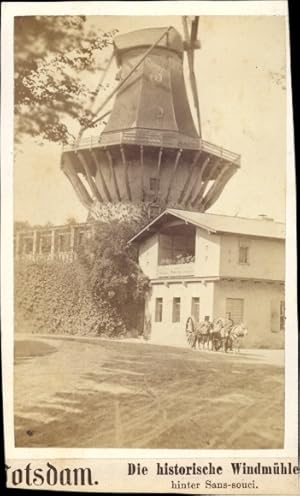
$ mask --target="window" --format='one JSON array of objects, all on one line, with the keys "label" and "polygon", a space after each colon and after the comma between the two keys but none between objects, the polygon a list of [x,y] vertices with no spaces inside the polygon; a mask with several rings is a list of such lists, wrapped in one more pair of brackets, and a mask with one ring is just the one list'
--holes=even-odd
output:
[{"label": "window", "polygon": [[239,264],[248,264],[249,262],[249,245],[244,242],[240,242],[239,247]]},{"label": "window", "polygon": [[151,219],[159,215],[160,211],[160,206],[158,205],[150,205],[148,210],[148,214]]},{"label": "window", "polygon": [[281,331],[282,331],[281,325],[283,324],[282,314],[283,310],[283,308],[280,301],[279,302],[277,298],[271,298],[270,303],[270,329],[272,333],[277,333]]},{"label": "window", "polygon": [[174,297],[173,300],[173,304],[172,321],[173,323],[180,322],[180,307],[181,301],[180,297]]},{"label": "window", "polygon": [[232,320],[234,324],[238,324],[242,322],[243,322],[244,308],[244,301],[243,299],[233,298],[227,298],[226,301],[226,318],[227,318]]},{"label": "window", "polygon": [[155,192],[159,191],[160,186],[160,182],[159,179],[155,178],[150,178],[150,191]]},{"label": "window", "polygon": [[280,301],[280,330],[284,330],[285,328],[285,301]]},{"label": "window", "polygon": [[162,322],[162,318],[163,304],[163,299],[159,297],[160,298],[156,298],[155,305],[155,322]]},{"label": "window", "polygon": [[160,233],[159,238],[159,265],[161,265],[191,263],[195,262],[195,230],[188,229],[184,229],[184,231],[180,233],[169,233],[171,234]]},{"label": "window", "polygon": [[200,314],[200,298],[198,297],[192,297],[191,310],[191,314],[195,322],[199,322]]}]

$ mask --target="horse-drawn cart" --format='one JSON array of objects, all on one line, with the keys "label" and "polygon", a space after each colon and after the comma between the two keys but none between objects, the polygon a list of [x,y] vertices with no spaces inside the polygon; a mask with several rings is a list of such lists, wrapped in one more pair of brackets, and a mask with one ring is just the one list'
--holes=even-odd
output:
[{"label": "horse-drawn cart", "polygon": [[217,351],[221,348],[223,343],[221,334],[219,331],[215,332],[213,324],[210,321],[196,322],[194,318],[191,315],[186,322],[185,330],[187,341],[189,346],[194,349],[198,346],[199,349],[202,346],[203,349],[211,349]]},{"label": "horse-drawn cart", "polygon": [[216,351],[222,350],[226,352],[233,351],[234,343],[238,351],[240,347],[240,338],[241,338],[247,335],[247,329],[244,324],[234,325],[232,321],[221,318],[216,319],[213,323],[207,320],[198,323],[192,316],[189,316],[186,322],[185,329],[186,337],[188,345],[193,349],[199,348]]}]

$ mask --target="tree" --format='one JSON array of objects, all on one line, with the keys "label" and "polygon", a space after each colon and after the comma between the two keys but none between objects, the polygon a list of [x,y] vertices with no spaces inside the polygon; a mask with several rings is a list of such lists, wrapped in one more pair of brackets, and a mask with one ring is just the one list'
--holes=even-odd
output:
[{"label": "tree", "polygon": [[21,141],[25,134],[56,142],[65,143],[73,136],[68,125],[70,120],[78,126],[86,125],[92,119],[92,114],[88,107],[88,103],[95,97],[94,92],[82,82],[82,75],[103,69],[103,60],[99,62],[99,52],[111,45],[114,32],[94,31],[86,28],[86,18],[82,16],[24,16],[15,18],[14,52],[15,56],[15,135],[17,141]]},{"label": "tree", "polygon": [[75,225],[79,222],[78,221],[75,217],[71,216],[66,219],[66,224],[71,225]]},{"label": "tree", "polygon": [[150,287],[149,280],[143,273],[137,262],[137,255],[135,247],[128,245],[128,241],[136,232],[136,223],[112,221],[109,223],[98,223],[94,238],[89,244],[87,243],[79,254],[79,262],[85,271],[86,277],[95,301],[99,299],[106,301],[116,312],[125,324],[128,330],[135,327],[137,315],[144,304],[144,299],[146,294]]},{"label": "tree", "polygon": [[19,231],[28,230],[33,227],[31,225],[28,221],[16,221],[18,220],[14,221],[14,230],[15,232]]}]

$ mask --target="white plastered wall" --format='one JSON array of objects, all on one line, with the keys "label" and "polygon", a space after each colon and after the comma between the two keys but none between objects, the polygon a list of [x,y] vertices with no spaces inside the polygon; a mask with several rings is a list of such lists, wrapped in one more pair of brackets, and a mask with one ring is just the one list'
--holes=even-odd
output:
[{"label": "white plastered wall", "polygon": [[[200,320],[204,320],[205,315],[212,317],[214,292],[214,285],[210,282],[204,283],[200,282],[186,283],[186,285],[180,282],[176,283],[170,283],[168,286],[164,284],[153,284],[151,294],[148,303],[148,309],[151,316],[151,341],[157,343],[173,345],[187,345],[185,331],[185,327],[187,319],[191,314],[191,305],[192,297],[200,297]],[[181,301],[180,310],[180,322],[176,323],[172,322],[173,297],[180,297]],[[155,304],[156,298],[163,298],[162,322],[155,322]]]}]

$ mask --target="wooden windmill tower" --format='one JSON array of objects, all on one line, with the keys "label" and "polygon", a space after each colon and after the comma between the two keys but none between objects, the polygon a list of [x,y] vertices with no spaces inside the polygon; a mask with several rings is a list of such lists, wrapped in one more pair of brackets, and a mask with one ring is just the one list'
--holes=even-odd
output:
[{"label": "wooden windmill tower", "polygon": [[[117,86],[98,109],[98,113],[103,112],[109,100],[115,97],[114,104],[108,121],[101,135],[90,138],[82,137],[84,129],[75,143],[64,148],[61,166],[74,188],[80,201],[93,215],[101,205],[130,203],[147,209],[152,213],[158,213],[168,206],[204,212],[218,199],[228,181],[240,166],[240,156],[202,139],[198,96],[194,65],[194,52],[201,44],[197,41],[198,17],[193,18],[190,30],[185,16],[183,21],[185,41],[173,27],[144,29],[116,36],[114,40],[114,55],[119,69]],[[191,90],[197,118],[197,128],[194,123],[185,85],[183,66],[185,53],[188,62]],[[95,120],[93,124],[102,119],[103,115]]]}]

